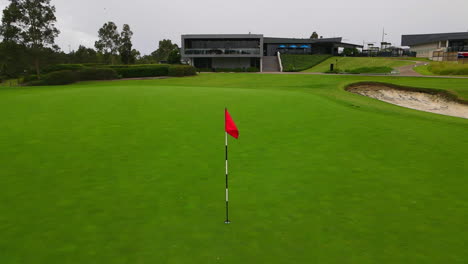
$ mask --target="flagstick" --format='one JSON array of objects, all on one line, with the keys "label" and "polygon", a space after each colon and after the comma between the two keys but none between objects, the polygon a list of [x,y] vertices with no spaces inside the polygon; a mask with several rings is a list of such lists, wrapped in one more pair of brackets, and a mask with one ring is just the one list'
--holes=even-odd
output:
[{"label": "flagstick", "polygon": [[230,224],[229,217],[228,197],[228,134],[226,131],[225,136],[225,153],[226,161],[225,165],[226,171],[226,219],[225,223],[228,224]]}]

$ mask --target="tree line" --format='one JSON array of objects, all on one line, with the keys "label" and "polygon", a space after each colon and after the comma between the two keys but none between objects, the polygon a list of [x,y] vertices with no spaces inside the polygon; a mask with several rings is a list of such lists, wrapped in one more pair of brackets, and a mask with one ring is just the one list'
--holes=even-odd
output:
[{"label": "tree line", "polygon": [[7,78],[12,78],[33,73],[40,76],[41,70],[49,66],[59,64],[150,64],[163,62],[173,64],[180,64],[181,57],[178,45],[167,39],[161,40],[157,49],[149,55],[142,56],[133,46],[132,40],[133,32],[129,24],[124,24],[120,33],[118,26],[112,21],[105,23],[98,31],[98,39],[93,47],[79,46],[77,50],[66,53],[54,42],[61,32],[56,26],[57,19],[55,15],[56,11],[55,6],[51,4],[51,0],[9,0],[9,5],[3,10],[0,28],[0,77]]}]

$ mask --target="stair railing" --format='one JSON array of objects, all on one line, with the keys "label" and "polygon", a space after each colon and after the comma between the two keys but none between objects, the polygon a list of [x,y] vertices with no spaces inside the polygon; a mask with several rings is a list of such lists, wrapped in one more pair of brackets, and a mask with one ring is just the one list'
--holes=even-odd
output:
[{"label": "stair railing", "polygon": [[278,51],[277,53],[278,61],[280,69],[280,72],[283,72],[283,68],[281,56],[281,53]]}]

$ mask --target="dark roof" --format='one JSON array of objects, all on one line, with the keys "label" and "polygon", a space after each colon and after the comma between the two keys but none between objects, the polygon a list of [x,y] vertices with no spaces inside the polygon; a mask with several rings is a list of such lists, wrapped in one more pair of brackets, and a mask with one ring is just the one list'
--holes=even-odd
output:
[{"label": "dark roof", "polygon": [[341,43],[342,39],[341,37],[333,38],[312,39],[308,39],[290,38],[280,38],[268,37],[264,37],[264,43],[269,44],[309,44],[325,42],[328,43]]},{"label": "dark roof", "polygon": [[347,43],[346,43],[340,42],[342,43],[338,43],[338,46],[345,48],[364,48],[364,46],[360,45],[353,44]]},{"label": "dark roof", "polygon": [[263,38],[263,35],[259,34],[187,34],[182,36],[183,39],[217,39],[215,38],[224,39],[236,39],[255,38]]},{"label": "dark roof", "polygon": [[463,40],[468,39],[468,32],[459,32],[457,33],[441,33],[427,34],[407,35],[403,35],[402,37],[402,41],[401,45],[404,46],[410,46],[422,44],[448,40]]},{"label": "dark roof", "polygon": [[313,39],[307,38],[309,39],[299,38],[284,38],[268,37],[264,37],[260,34],[188,34],[186,35],[182,35],[182,39],[225,39],[248,38],[263,38],[264,44],[307,44],[324,43],[328,43],[337,45],[338,44],[345,47],[362,47],[361,45],[357,45],[346,43],[342,43],[342,37],[329,38]]}]

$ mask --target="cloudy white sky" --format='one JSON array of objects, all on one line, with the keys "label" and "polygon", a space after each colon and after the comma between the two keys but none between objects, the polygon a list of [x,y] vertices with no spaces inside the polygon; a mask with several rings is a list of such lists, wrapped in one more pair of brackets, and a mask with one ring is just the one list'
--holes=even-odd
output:
[{"label": "cloudy white sky", "polygon": [[[402,34],[446,32],[468,32],[468,0],[449,0],[445,2],[438,0],[335,0],[331,1],[315,0],[187,0],[104,0],[51,0],[57,10],[58,27],[62,33],[56,41],[64,51],[76,49],[79,45],[94,46],[98,30],[106,21],[113,21],[121,28],[124,23],[129,24],[134,32],[134,47],[146,55],[156,49],[159,40],[168,38],[180,44],[180,34],[225,33],[257,33],[272,37],[288,37],[307,38],[314,30],[325,37],[343,36],[345,42],[360,44],[364,42],[381,42],[383,27],[387,33],[386,40],[399,46]],[[0,0],[0,6],[2,10],[10,1]]]}]

